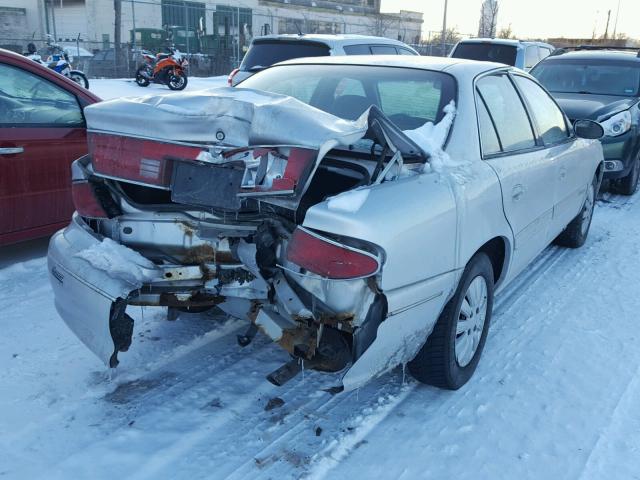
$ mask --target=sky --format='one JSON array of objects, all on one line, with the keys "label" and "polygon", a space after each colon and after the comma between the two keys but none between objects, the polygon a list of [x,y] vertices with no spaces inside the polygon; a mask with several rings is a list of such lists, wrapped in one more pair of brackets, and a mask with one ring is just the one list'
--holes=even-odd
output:
[{"label": "sky", "polygon": [[[521,38],[575,37],[582,38],[591,38],[595,29],[597,37],[604,33],[607,20],[607,11],[611,10],[609,34],[613,33],[618,5],[618,0],[499,0],[498,29],[511,25],[514,35]],[[426,37],[429,30],[438,31],[442,29],[442,17],[444,0],[382,0],[382,11],[396,12],[402,9],[407,10],[420,11],[424,13],[424,22],[423,31]],[[478,24],[482,0],[448,0],[448,27],[453,28],[464,34],[477,34]],[[624,33],[633,38],[640,39],[640,0],[620,0],[620,8],[617,25],[617,33]]]}]

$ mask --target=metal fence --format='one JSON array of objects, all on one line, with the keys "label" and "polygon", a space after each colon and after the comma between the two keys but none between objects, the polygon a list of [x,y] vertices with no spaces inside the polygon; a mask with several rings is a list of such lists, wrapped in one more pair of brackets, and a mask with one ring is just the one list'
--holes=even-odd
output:
[{"label": "metal fence", "polygon": [[0,47],[24,53],[29,43],[34,43],[45,59],[48,49],[48,43],[55,42],[67,51],[74,67],[82,70],[92,78],[132,77],[139,63],[141,51],[162,52],[171,47],[180,51],[189,61],[189,75],[194,76],[210,76],[227,74],[239,65],[253,38],[273,33],[346,33],[384,36],[404,41],[424,55],[445,56],[455,43],[447,41],[444,52],[437,32],[428,32],[427,40],[423,41],[414,21],[403,21],[402,17],[373,13],[353,18],[325,13],[302,14],[302,18],[293,18],[277,9],[252,9],[240,5],[207,7],[204,3],[181,0],[121,0],[119,9],[120,23],[120,42],[115,42],[114,7],[118,2],[90,0],[46,0],[44,18],[47,34],[15,35],[10,36],[0,30]]}]

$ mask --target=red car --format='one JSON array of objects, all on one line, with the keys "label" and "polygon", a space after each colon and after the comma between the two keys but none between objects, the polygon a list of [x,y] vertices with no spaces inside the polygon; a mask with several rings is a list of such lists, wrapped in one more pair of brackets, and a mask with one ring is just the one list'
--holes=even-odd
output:
[{"label": "red car", "polygon": [[74,82],[27,58],[0,48],[0,246],[48,235],[67,225],[74,209],[71,197],[71,184],[70,165],[76,159],[87,153],[86,126],[83,111],[84,107],[99,101],[99,97],[84,89]]}]

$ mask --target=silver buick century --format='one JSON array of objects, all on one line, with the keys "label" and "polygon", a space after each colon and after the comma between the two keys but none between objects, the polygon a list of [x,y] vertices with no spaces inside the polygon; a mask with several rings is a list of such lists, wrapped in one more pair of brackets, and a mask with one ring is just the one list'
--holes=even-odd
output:
[{"label": "silver buick century", "polygon": [[548,93],[527,73],[503,65],[446,58],[353,56],[293,60],[265,69],[235,87],[108,101],[86,108],[89,154],[73,163],[73,198],[77,210],[69,226],[52,237],[47,258],[58,312],[70,328],[107,366],[116,367],[119,353],[129,349],[134,325],[127,306],[167,306],[169,315],[217,308],[247,322],[247,332],[237,338],[242,347],[261,331],[292,355],[290,361],[266,377],[279,386],[297,374],[301,367],[337,373],[332,392],[355,388],[403,363],[419,381],[454,390],[468,382],[480,359],[490,322],[494,297],[552,241],[574,249],[585,243],[602,174],[601,125],[584,119],[571,124]]}]

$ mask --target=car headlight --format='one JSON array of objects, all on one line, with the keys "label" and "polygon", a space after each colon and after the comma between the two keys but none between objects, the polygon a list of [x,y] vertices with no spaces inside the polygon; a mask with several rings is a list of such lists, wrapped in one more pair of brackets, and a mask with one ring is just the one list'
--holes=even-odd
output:
[{"label": "car headlight", "polygon": [[631,113],[627,110],[613,116],[606,120],[601,123],[604,130],[605,136],[615,137],[623,134],[630,130],[632,121]]}]

